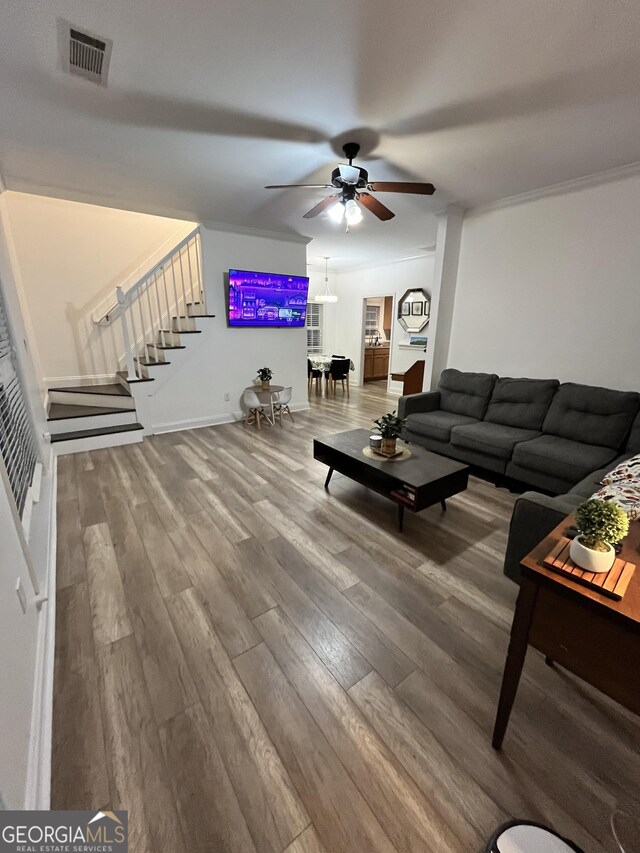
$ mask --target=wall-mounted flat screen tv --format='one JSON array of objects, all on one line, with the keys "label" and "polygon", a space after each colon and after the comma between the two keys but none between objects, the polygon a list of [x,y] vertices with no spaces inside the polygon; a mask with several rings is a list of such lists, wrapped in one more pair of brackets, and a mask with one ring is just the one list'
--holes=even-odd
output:
[{"label": "wall-mounted flat screen tv", "polygon": [[229,274],[228,301],[228,325],[234,327],[304,327],[306,320],[306,310],[309,282],[309,277],[230,269]]}]

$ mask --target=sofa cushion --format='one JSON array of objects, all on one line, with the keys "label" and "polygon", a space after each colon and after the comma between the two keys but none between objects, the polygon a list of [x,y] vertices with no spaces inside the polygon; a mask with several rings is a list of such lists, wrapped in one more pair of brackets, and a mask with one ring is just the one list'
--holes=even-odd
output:
[{"label": "sofa cushion", "polygon": [[442,410],[480,420],[484,416],[497,375],[493,374],[462,372],[452,368],[442,371],[438,387],[440,392],[440,406]]},{"label": "sofa cushion", "polygon": [[621,448],[631,426],[634,416],[637,412],[640,398],[636,392],[623,392],[592,386],[567,383],[560,386],[552,401],[542,427],[544,433],[587,444],[616,449]]},{"label": "sofa cushion", "polygon": [[590,496],[603,485],[603,481],[606,477],[616,466],[625,462],[630,458],[630,454],[624,454],[603,466],[591,472],[569,490],[571,494],[576,494],[582,497],[588,498]]},{"label": "sofa cushion", "polygon": [[411,414],[407,417],[406,430],[444,442],[449,442],[451,431],[454,426],[476,422],[474,418],[445,411],[439,410],[431,412]]},{"label": "sofa cushion", "polygon": [[538,431],[523,429],[502,424],[484,421],[455,427],[451,431],[451,441],[453,445],[479,451],[489,455],[504,459],[510,459],[515,445],[519,442],[529,440],[541,434]]},{"label": "sofa cushion", "polygon": [[640,413],[638,413],[633,421],[626,445],[626,450],[631,453],[640,453]]},{"label": "sofa cushion", "polygon": [[537,438],[517,444],[514,449],[512,459],[518,466],[576,483],[589,473],[611,461],[616,455],[615,451],[607,447],[591,445],[552,435],[542,435]]},{"label": "sofa cushion", "polygon": [[484,419],[486,421],[531,430],[540,431],[553,396],[559,385],[558,379],[532,379],[503,377],[496,380]]}]

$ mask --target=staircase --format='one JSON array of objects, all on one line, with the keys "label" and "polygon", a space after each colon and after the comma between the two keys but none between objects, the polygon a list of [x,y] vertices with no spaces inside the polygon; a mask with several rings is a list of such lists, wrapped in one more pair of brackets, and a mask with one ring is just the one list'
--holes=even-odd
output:
[{"label": "staircase", "polygon": [[127,291],[117,287],[112,303],[107,310],[92,316],[97,330],[104,330],[118,321],[124,350],[114,374],[113,383],[49,389],[47,419],[51,443],[55,444],[58,455],[142,441],[146,429],[136,411],[135,391],[140,385],[161,379],[165,369],[170,368],[172,352],[177,359],[188,346],[189,336],[203,333],[202,324],[214,316],[207,313],[203,277],[200,233],[198,227]]}]

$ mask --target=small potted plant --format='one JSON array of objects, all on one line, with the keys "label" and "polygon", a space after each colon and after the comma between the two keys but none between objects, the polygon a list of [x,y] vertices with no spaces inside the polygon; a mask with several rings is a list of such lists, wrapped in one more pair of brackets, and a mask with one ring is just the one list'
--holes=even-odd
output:
[{"label": "small potted plant", "polygon": [[270,381],[272,377],[272,370],[267,367],[262,367],[257,371],[259,379],[261,380],[262,390],[266,391],[269,390],[270,385]]},{"label": "small potted plant", "polygon": [[395,411],[386,414],[374,421],[382,438],[381,453],[388,456],[393,456],[396,452],[396,440],[401,434],[407,419],[398,416]]},{"label": "small potted plant", "polygon": [[610,570],[615,560],[615,552],[612,546],[627,535],[629,528],[629,518],[620,506],[613,502],[592,498],[580,504],[576,511],[576,524],[579,534],[571,541],[570,556],[573,561],[584,570],[596,573],[602,573]]}]

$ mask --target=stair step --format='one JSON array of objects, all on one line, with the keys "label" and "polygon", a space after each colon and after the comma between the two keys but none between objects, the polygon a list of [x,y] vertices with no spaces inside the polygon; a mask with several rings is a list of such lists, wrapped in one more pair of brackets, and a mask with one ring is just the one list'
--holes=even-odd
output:
[{"label": "stair step", "polygon": [[70,406],[63,404],[52,404],[53,413],[48,418],[47,422],[48,432],[52,435],[87,429],[110,428],[136,423],[138,419],[135,409],[124,409],[118,411],[104,407]]},{"label": "stair step", "polygon": [[49,405],[49,410],[47,418],[48,421],[56,421],[56,420],[119,414],[132,412],[130,408],[114,408],[71,404],[54,402]]},{"label": "stair step", "polygon": [[153,366],[167,366],[172,362],[136,358],[133,360],[146,367]]},{"label": "stair step", "polygon": [[122,381],[130,385],[131,384],[143,382],[150,382],[154,381],[154,377],[137,377],[132,379],[128,379],[128,375],[127,371],[117,371],[117,376],[121,378]]},{"label": "stair step", "polygon": [[105,394],[79,393],[73,390],[49,389],[48,396],[50,405],[58,404],[75,406],[85,408],[108,408],[112,411],[131,410],[135,409],[135,402],[128,389],[123,387],[124,393]]},{"label": "stair step", "polygon": [[201,334],[203,330],[182,330],[160,329],[159,332],[167,334]]},{"label": "stair step", "polygon": [[171,319],[191,319],[210,318],[214,318],[217,316],[213,314],[184,314],[180,315],[173,315]]},{"label": "stair step", "polygon": [[50,388],[49,393],[53,391],[60,392],[82,394],[93,394],[124,396],[131,396],[130,392],[123,386],[118,383],[111,383],[109,384],[83,385],[84,386],[62,387]]},{"label": "stair step", "polygon": [[75,439],[87,438],[143,430],[144,428],[142,424],[136,422],[132,424],[126,424],[92,429],[80,430],[72,432],[62,433],[51,435],[51,442],[56,443],[63,442]]},{"label": "stair step", "polygon": [[176,345],[154,344],[147,344],[148,347],[152,347],[156,349],[163,350],[171,350],[186,349],[186,345]]}]

